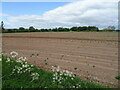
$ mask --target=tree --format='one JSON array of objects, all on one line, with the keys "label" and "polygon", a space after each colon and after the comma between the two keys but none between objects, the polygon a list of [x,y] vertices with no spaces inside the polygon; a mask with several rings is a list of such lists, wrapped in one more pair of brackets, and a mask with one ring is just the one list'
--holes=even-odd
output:
[{"label": "tree", "polygon": [[109,32],[113,31],[113,30],[106,28],[107,29],[103,29],[100,31],[105,32]]},{"label": "tree", "polygon": [[20,27],[19,30],[23,30],[22,31],[26,29],[22,27]]},{"label": "tree", "polygon": [[1,27],[2,31],[5,30],[4,27],[4,23],[5,22],[1,21]]},{"label": "tree", "polygon": [[64,28],[64,31],[70,31],[70,29],[68,28]]},{"label": "tree", "polygon": [[88,26],[88,31],[99,31],[98,27],[92,26]]},{"label": "tree", "polygon": [[52,30],[53,32],[57,32],[57,28],[53,28]]},{"label": "tree", "polygon": [[62,32],[64,31],[64,28],[60,27],[57,29],[57,31]]},{"label": "tree", "polygon": [[4,24],[2,20],[1,23],[1,28],[4,28]]},{"label": "tree", "polygon": [[108,29],[113,30],[115,30],[115,26],[108,26]]},{"label": "tree", "polygon": [[69,29],[72,31],[77,31],[78,27],[73,27]]},{"label": "tree", "polygon": [[36,29],[32,26],[30,26],[29,29],[29,31],[36,31]]},{"label": "tree", "polygon": [[79,31],[87,31],[88,29],[88,27],[86,26],[82,26],[84,27],[79,27]]}]

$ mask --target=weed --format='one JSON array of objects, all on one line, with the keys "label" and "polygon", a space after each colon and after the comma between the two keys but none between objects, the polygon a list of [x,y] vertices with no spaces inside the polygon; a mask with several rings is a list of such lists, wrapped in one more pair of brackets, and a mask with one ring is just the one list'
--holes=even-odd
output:
[{"label": "weed", "polygon": [[74,70],[77,70],[77,67],[75,67]]},{"label": "weed", "polygon": [[120,80],[120,75],[119,75],[115,77],[117,80]]},{"label": "weed", "polygon": [[39,54],[36,55],[39,56]]},{"label": "weed", "polygon": [[45,61],[45,65],[48,65],[47,61],[46,63]]}]

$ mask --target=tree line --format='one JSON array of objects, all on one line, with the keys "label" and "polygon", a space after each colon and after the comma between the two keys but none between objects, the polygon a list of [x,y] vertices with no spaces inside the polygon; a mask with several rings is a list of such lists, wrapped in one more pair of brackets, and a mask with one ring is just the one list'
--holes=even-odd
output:
[{"label": "tree line", "polygon": [[112,31],[112,28],[108,28],[101,30],[99,30],[99,28],[95,26],[77,26],[79,27],[75,26],[77,27],[66,28],[62,27],[50,29],[37,29],[32,26],[31,26],[27,29],[26,29],[23,27],[19,27],[19,29],[3,29],[2,33],[3,32],[4,33],[8,33],[21,32],[84,32],[82,31],[87,32],[100,32],[104,31],[102,32],[106,31],[104,32],[109,31],[110,32],[111,30],[111,32],[116,30],[113,29]]},{"label": "tree line", "polygon": [[6,29],[4,28],[4,24],[2,20],[1,24],[1,28],[3,33],[7,33],[22,32],[82,32],[80,31],[84,32],[82,31],[87,32],[102,32],[106,31],[104,32],[108,31],[109,32],[118,31],[120,30],[115,30],[115,26],[107,26],[109,27],[102,30],[99,30],[99,28],[95,26],[78,26],[74,27],[76,26],[70,28],[66,28],[62,27],[50,29],[37,29],[32,26],[31,26],[27,29],[23,27],[19,27],[18,29]]}]

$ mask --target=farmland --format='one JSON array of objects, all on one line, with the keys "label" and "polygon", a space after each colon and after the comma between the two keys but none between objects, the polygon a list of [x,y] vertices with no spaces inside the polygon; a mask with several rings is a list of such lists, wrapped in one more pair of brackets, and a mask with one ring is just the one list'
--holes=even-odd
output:
[{"label": "farmland", "polygon": [[116,32],[35,32],[33,33],[7,33],[3,34],[3,44],[2,48],[4,53],[8,53],[12,51],[14,51],[18,52],[20,56],[23,56],[28,58],[27,62],[36,66],[44,69],[50,71],[52,66],[59,66],[63,69],[69,70],[70,71],[74,73],[82,79],[84,80],[93,81],[97,82],[104,85],[116,85],[119,83],[118,82],[115,78],[118,74],[118,33]]}]

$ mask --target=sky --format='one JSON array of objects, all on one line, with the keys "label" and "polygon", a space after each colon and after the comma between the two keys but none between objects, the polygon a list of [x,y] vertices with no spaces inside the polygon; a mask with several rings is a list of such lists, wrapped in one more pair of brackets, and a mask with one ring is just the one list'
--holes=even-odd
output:
[{"label": "sky", "polygon": [[46,12],[53,9],[58,7],[61,6],[65,5],[67,2],[4,2],[3,1],[2,6],[3,13],[6,13],[14,16],[23,15],[35,15],[33,14],[37,15],[41,15]]},{"label": "sky", "polygon": [[49,28],[64,27],[83,26],[96,26],[100,28],[101,29],[106,28],[109,26],[116,26],[117,29],[118,21],[118,1],[120,0],[79,0],[71,1],[69,2],[68,0],[63,2],[59,2],[51,1],[53,2],[48,1],[44,2],[43,1],[35,2],[13,2],[8,2],[9,0],[4,1],[3,3],[2,1],[2,12],[0,13],[0,17],[1,17],[5,24],[5,28],[17,28],[21,27],[30,28],[28,27],[33,26],[36,28]]}]

